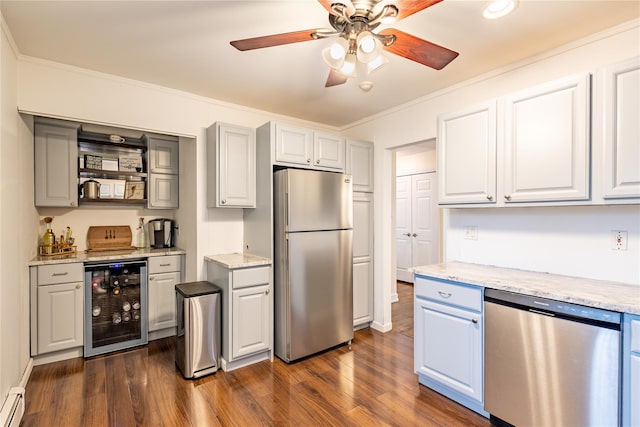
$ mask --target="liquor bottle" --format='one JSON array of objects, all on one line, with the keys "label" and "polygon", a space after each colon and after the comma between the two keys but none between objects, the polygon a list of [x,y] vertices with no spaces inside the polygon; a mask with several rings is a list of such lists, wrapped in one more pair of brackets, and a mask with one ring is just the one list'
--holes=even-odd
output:
[{"label": "liquor bottle", "polygon": [[144,225],[144,218],[140,216],[138,226],[136,230],[136,242],[135,246],[140,249],[146,248],[146,233]]}]

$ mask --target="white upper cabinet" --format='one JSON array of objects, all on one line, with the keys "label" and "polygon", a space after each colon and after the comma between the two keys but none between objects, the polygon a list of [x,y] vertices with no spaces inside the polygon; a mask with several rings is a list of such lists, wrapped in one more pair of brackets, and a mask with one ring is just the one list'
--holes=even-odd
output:
[{"label": "white upper cabinet", "polygon": [[34,149],[35,153],[35,206],[43,206],[76,207],[78,203],[78,162],[77,127],[67,127],[36,123],[34,139],[35,143]]},{"label": "white upper cabinet", "polygon": [[313,131],[288,125],[277,123],[275,125],[275,158],[276,162],[284,162],[311,165],[312,160],[313,136]]},{"label": "white upper cabinet", "polygon": [[604,69],[604,162],[604,198],[640,198],[640,58],[635,58],[611,66]]},{"label": "white upper cabinet", "polygon": [[318,132],[314,132],[314,165],[318,167],[323,167],[341,170],[344,170],[345,164],[345,145],[344,138],[338,135],[324,133]]},{"label": "white upper cabinet", "polygon": [[440,115],[438,119],[438,138],[437,142],[438,170],[441,177],[439,184],[439,204],[496,203],[496,101],[489,101],[457,112]]},{"label": "white upper cabinet", "polygon": [[373,176],[373,166],[374,146],[372,142],[358,141],[347,139],[346,144],[346,165],[345,172],[352,175],[353,192],[373,192],[374,187]]},{"label": "white upper cabinet", "polygon": [[314,168],[326,170],[336,170],[343,171],[345,164],[345,139],[338,135],[331,134],[279,123],[275,123],[275,163],[303,165],[309,168]]},{"label": "white upper cabinet", "polygon": [[504,198],[506,203],[513,202],[538,202],[572,200],[588,200],[590,196],[590,74],[581,74],[523,91],[504,97]]},{"label": "white upper cabinet", "polygon": [[208,142],[207,152],[208,160],[207,164],[208,178],[208,207],[252,208],[256,207],[256,141],[254,129],[222,123],[214,123],[208,130],[207,136]]}]

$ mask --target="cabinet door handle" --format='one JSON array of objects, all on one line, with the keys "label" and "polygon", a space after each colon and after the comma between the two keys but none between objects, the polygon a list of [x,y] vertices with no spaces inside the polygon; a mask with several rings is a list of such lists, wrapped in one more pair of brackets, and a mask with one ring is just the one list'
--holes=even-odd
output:
[{"label": "cabinet door handle", "polygon": [[487,195],[486,198],[490,201],[494,200],[493,199],[493,196],[491,195]]},{"label": "cabinet door handle", "polygon": [[307,163],[311,163],[311,159],[309,158],[307,158]]},{"label": "cabinet door handle", "polygon": [[64,276],[68,275],[68,272],[64,272],[60,273],[53,273],[52,275],[53,277],[60,276]]},{"label": "cabinet door handle", "polygon": [[413,237],[417,237],[418,235],[415,233],[412,234]]},{"label": "cabinet door handle", "polygon": [[471,319],[471,321],[473,324],[477,324],[478,322],[479,321],[475,318]]},{"label": "cabinet door handle", "polygon": [[453,294],[446,292],[442,291],[438,291],[438,293],[439,293],[441,297],[446,298],[452,297],[450,296]]},{"label": "cabinet door handle", "polygon": [[408,237],[409,237],[412,235],[409,233],[403,233],[403,235],[404,235]]},{"label": "cabinet door handle", "polygon": [[320,164],[320,160],[316,160],[316,164]]},{"label": "cabinet door handle", "polygon": [[77,284],[75,287],[75,289],[80,289],[82,286],[83,285]]},{"label": "cabinet door handle", "polygon": [[221,204],[226,204],[226,200],[224,198],[222,201],[221,199]]},{"label": "cabinet door handle", "polygon": [[72,201],[71,203],[70,201],[70,206],[73,207],[77,206],[76,205],[76,203]]},{"label": "cabinet door handle", "polygon": [[512,200],[511,199],[511,195],[505,195],[504,198],[508,201]]},{"label": "cabinet door handle", "polygon": [[166,264],[159,264],[159,266],[164,267],[170,266],[172,264],[168,263],[164,263]]},{"label": "cabinet door handle", "polygon": [[266,296],[267,295],[271,292],[270,291],[268,288],[265,292]]},{"label": "cabinet door handle", "polygon": [[151,281],[155,280],[155,277],[153,276],[149,276],[149,280]]}]

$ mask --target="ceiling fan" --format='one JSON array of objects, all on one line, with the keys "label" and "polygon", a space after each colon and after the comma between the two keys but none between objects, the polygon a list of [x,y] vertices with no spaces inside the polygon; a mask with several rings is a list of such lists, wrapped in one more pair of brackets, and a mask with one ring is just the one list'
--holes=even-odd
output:
[{"label": "ceiling fan", "polygon": [[351,77],[355,77],[358,69],[366,66],[366,72],[372,72],[389,61],[382,55],[382,50],[406,58],[435,69],[440,70],[458,56],[457,52],[424,40],[396,29],[387,28],[377,33],[372,32],[382,23],[397,21],[438,3],[443,0],[318,0],[329,13],[329,21],[333,29],[311,29],[231,41],[230,44],[240,51],[250,50],[331,37],[337,37],[336,41],[329,47],[323,50],[323,58],[330,67],[330,72],[325,87],[329,87],[343,84]]}]

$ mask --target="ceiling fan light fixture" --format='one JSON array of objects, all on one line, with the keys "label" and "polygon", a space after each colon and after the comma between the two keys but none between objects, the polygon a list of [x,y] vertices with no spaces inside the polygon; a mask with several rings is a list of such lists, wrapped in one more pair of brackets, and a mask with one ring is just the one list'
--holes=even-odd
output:
[{"label": "ceiling fan light fixture", "polygon": [[357,35],[357,56],[360,61],[364,63],[368,63],[374,60],[379,57],[382,51],[383,47],[381,42],[369,31],[363,31]]},{"label": "ceiling fan light fixture", "polygon": [[389,62],[389,61],[382,53],[375,58],[367,63],[367,71],[369,75],[375,71],[376,71]]},{"label": "ceiling fan light fixture", "polygon": [[356,69],[357,59],[356,54],[350,51],[345,57],[342,65],[338,71],[341,74],[348,77],[356,77],[357,75]]},{"label": "ceiling fan light fixture", "polygon": [[344,61],[348,51],[349,45],[348,41],[340,37],[328,47],[322,50],[322,54],[324,61],[332,68],[338,70],[343,67]]},{"label": "ceiling fan light fixture", "polygon": [[519,0],[492,0],[486,7],[484,10],[483,15],[486,19],[495,19],[503,17],[513,12],[517,6]]}]

